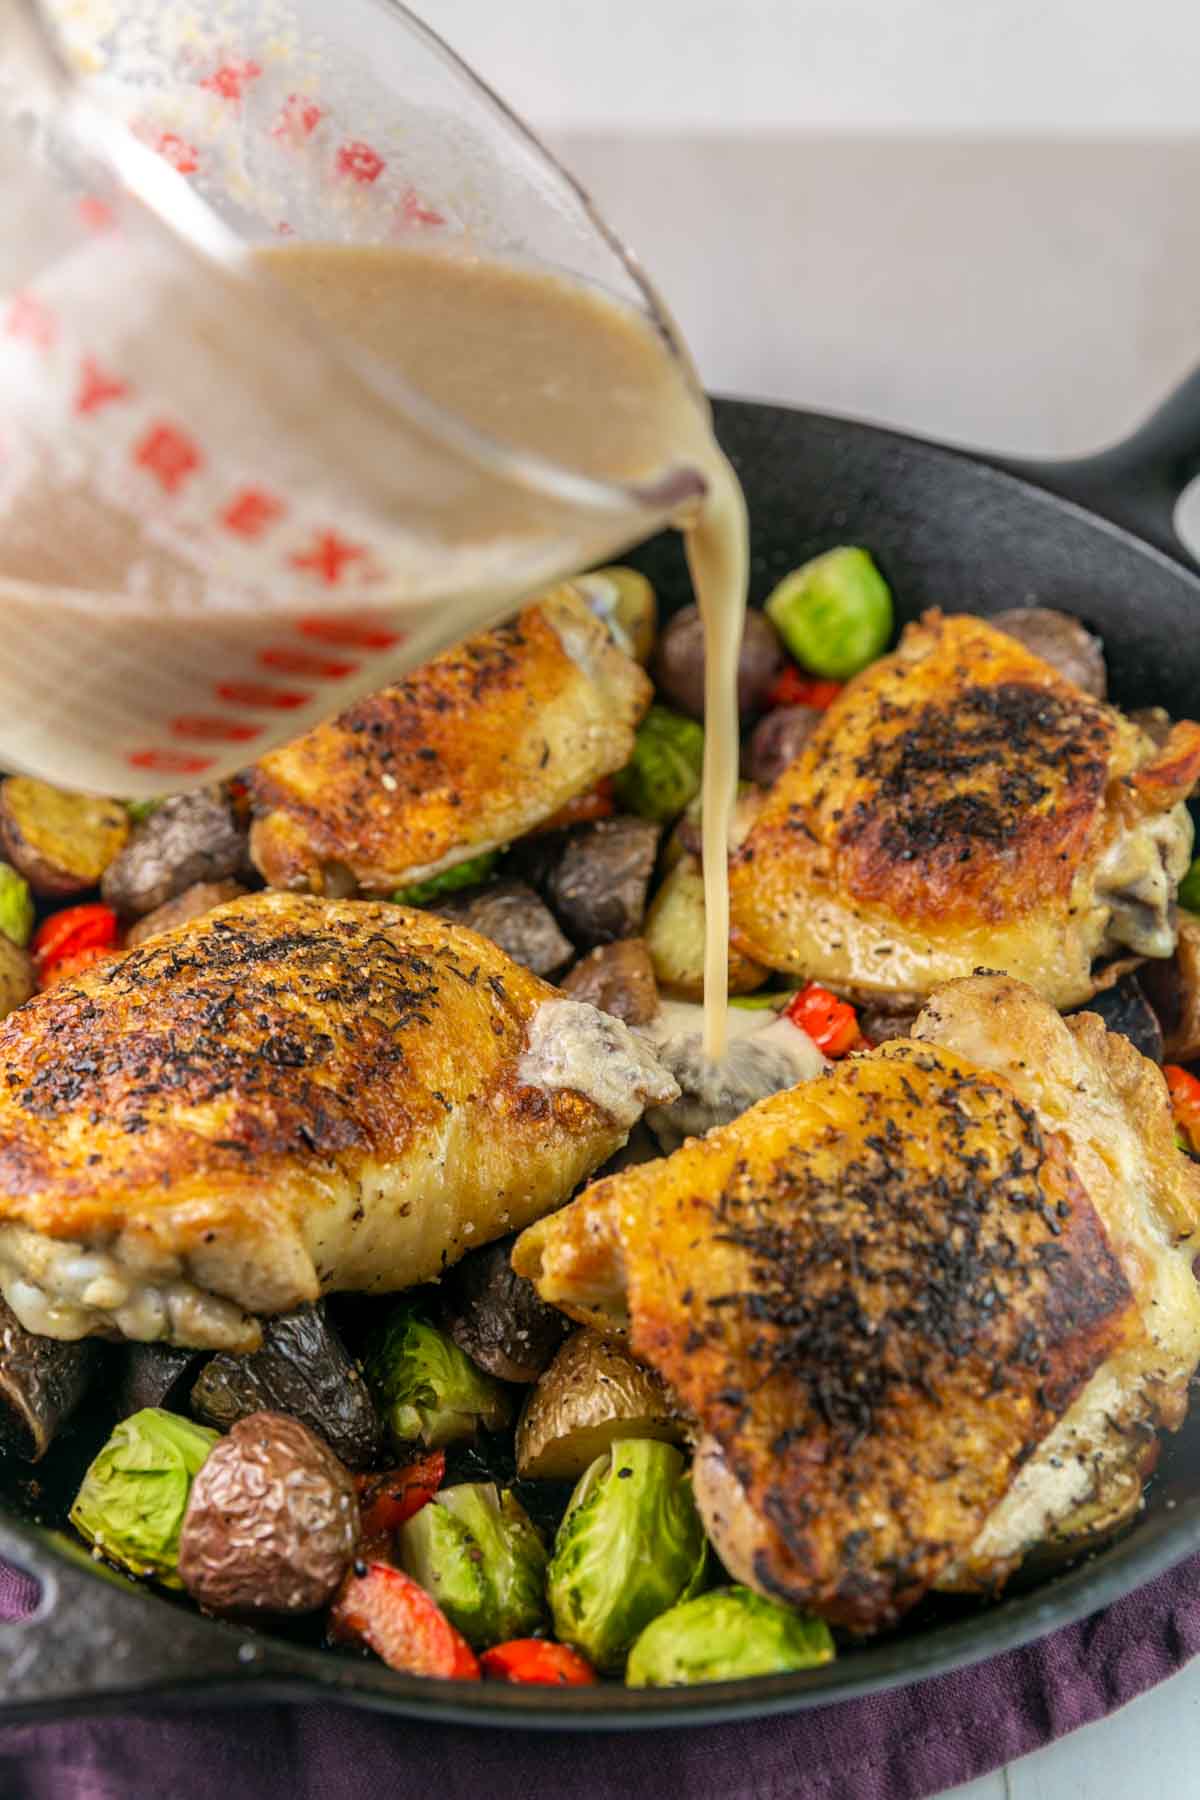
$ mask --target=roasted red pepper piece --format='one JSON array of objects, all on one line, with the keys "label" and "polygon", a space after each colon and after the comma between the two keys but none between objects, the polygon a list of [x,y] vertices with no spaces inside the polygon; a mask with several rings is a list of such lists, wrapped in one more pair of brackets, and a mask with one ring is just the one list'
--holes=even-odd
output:
[{"label": "roasted red pepper piece", "polygon": [[398,1529],[435,1495],[445,1476],[445,1452],[439,1450],[407,1466],[381,1473],[360,1475],[357,1479],[363,1543],[367,1545],[386,1544]]},{"label": "roasted red pepper piece", "polygon": [[786,1016],[807,1033],[823,1054],[832,1059],[842,1058],[862,1042],[856,1012],[852,1006],[817,984],[810,984],[796,994],[786,1009]]},{"label": "roasted red pepper piece", "polygon": [[63,980],[73,978],[87,969],[109,958],[113,953],[111,949],[94,946],[66,955],[44,965],[38,971],[38,987],[44,990]]},{"label": "roasted red pepper piece", "polygon": [[1163,1065],[1163,1074],[1168,1086],[1176,1125],[1186,1138],[1193,1152],[1200,1154],[1200,1079],[1179,1065]]},{"label": "roasted red pepper piece", "polygon": [[611,777],[605,777],[593,788],[569,801],[527,835],[534,836],[611,816],[615,810],[614,784]]},{"label": "roasted red pepper piece", "polygon": [[841,692],[845,683],[808,676],[794,665],[789,665],[779,676],[768,693],[767,704],[769,709],[802,705],[818,710],[826,710]]},{"label": "roasted red pepper piece", "polygon": [[101,903],[92,903],[63,909],[52,914],[43,921],[33,936],[30,948],[39,971],[49,964],[89,949],[109,950],[116,947],[119,929],[117,915],[112,908]]},{"label": "roasted red pepper piece", "polygon": [[403,1673],[446,1679],[480,1680],[480,1665],[471,1648],[424,1589],[404,1572],[383,1561],[359,1562],[344,1581],[330,1612],[330,1636],[335,1642],[365,1644],[389,1667]]},{"label": "roasted red pepper piece", "polygon": [[599,1678],[590,1664],[575,1650],[565,1645],[536,1638],[512,1640],[489,1649],[481,1655],[480,1664],[486,1676],[511,1683],[542,1685],[596,1685]]}]

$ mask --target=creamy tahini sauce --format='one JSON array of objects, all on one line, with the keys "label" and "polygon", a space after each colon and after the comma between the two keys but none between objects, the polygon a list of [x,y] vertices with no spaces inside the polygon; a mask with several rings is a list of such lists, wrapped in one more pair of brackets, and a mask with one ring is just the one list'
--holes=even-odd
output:
[{"label": "creamy tahini sauce", "polygon": [[[556,275],[450,253],[377,246],[285,245],[258,252],[261,261],[330,325],[391,365],[432,400],[493,439],[595,479],[619,482],[658,475],[673,466],[690,465],[703,473],[709,494],[694,516],[679,521],[706,634],[707,656],[703,818],[706,931],[704,1048],[713,1059],[725,1052],[729,915],[727,854],[738,762],[736,671],[748,580],[748,533],[745,503],[737,479],[715,442],[707,407],[658,333],[632,309]],[[500,480],[475,492],[460,521],[464,540],[486,533],[498,504],[521,511],[521,492]]]}]

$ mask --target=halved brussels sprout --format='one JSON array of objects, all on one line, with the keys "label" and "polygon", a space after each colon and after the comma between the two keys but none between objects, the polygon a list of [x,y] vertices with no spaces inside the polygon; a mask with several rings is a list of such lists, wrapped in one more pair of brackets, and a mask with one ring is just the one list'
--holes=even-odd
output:
[{"label": "halved brussels sprout", "polygon": [[501,1385],[477,1367],[447,1335],[433,1327],[412,1305],[402,1305],[392,1312],[369,1344],[363,1373],[395,1446],[400,1450],[416,1442],[432,1448],[472,1438],[481,1424],[493,1432],[509,1424],[513,1403]]},{"label": "halved brussels sprout", "polygon": [[619,806],[645,819],[663,824],[679,815],[700,791],[704,753],[704,728],[694,720],[656,704],[651,706],[637,731],[631,762],[615,776],[614,787]]},{"label": "halved brussels sprout", "polygon": [[701,1588],[707,1568],[707,1543],[693,1497],[690,1476],[683,1456],[672,1445],[652,1440],[621,1439],[593,1463],[576,1487],[556,1537],[548,1574],[548,1594],[557,1637],[582,1651],[597,1668],[620,1669],[633,1642],[654,1618]]},{"label": "halved brussels sprout", "polygon": [[7,862],[0,862],[0,931],[20,948],[24,948],[28,943],[33,930],[35,915],[34,905],[29,884],[21,874]]},{"label": "halved brussels sprout", "polygon": [[694,1684],[803,1670],[831,1662],[835,1653],[833,1640],[825,1621],[780,1606],[742,1585],[714,1590],[684,1602],[659,1615],[639,1636],[628,1658],[625,1684],[635,1687]]},{"label": "halved brussels sprout", "polygon": [[1178,890],[1178,904],[1191,912],[1200,913],[1200,856],[1193,860],[1181,881]]},{"label": "halved brussels sprout", "polygon": [[886,650],[893,628],[893,604],[890,589],[866,549],[842,546],[811,560],[782,578],[763,607],[791,653],[807,670],[826,679],[847,680],[863,670]]},{"label": "halved brussels sprout", "polygon": [[512,1494],[489,1483],[468,1483],[445,1488],[403,1525],[397,1537],[401,1566],[433,1596],[456,1628],[477,1648],[534,1632],[544,1621],[547,1551],[534,1525]]},{"label": "halved brussels sprout", "polygon": [[429,902],[463,889],[480,885],[490,876],[498,860],[498,851],[483,853],[444,870],[422,882],[397,889],[393,895],[393,901],[398,904],[420,907],[427,906]]},{"label": "halved brussels sprout", "polygon": [[147,1408],[121,1421],[87,1471],[70,1512],[70,1521],[85,1539],[114,1562],[138,1576],[152,1576],[173,1589],[184,1586],[177,1572],[180,1532],[194,1478],[219,1439],[219,1433],[161,1409]]}]

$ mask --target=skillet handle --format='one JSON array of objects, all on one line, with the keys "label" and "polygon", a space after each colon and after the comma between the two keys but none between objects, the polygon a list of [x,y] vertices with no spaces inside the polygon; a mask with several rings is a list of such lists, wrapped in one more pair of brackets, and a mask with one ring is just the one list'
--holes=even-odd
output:
[{"label": "skillet handle", "polygon": [[1175,507],[1184,489],[1200,472],[1200,368],[1192,372],[1127,439],[1093,456],[1064,462],[1005,461],[1003,467],[1095,512],[1150,543],[1193,571],[1200,569],[1200,561],[1180,540],[1174,525]]},{"label": "skillet handle", "polygon": [[0,1721],[56,1710],[94,1710],[200,1681],[219,1687],[266,1674],[268,1644],[232,1627],[216,1627],[182,1608],[167,1607],[155,1596],[121,1588],[88,1568],[82,1551],[80,1566],[26,1528],[19,1530],[0,1519],[0,1557],[30,1575],[41,1587],[40,1603],[28,1618],[0,1624]]}]

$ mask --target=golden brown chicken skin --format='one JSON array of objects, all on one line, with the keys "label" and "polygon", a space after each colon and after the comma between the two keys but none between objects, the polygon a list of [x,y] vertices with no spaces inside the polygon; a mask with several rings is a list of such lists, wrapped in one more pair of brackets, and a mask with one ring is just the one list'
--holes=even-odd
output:
[{"label": "golden brown chicken skin", "polygon": [[361,892],[383,896],[521,836],[626,762],[653,690],[644,671],[618,648],[578,595],[564,586],[523,609],[515,621],[469,638],[397,683],[261,760],[253,773],[251,855],[272,887],[336,893],[355,883]]},{"label": "golden brown chicken skin", "polygon": [[287,1311],[332,1289],[388,1291],[433,1278],[464,1253],[556,1206],[625,1139],[647,1097],[679,1091],[619,1022],[562,997],[477,934],[415,909],[264,892],[215,909],[50,989],[0,1023],[0,1289],[27,1328],[62,1338],[94,1333],[246,1349],[259,1341],[258,1315]]},{"label": "golden brown chicken skin", "polygon": [[524,1232],[512,1260],[550,1302],[604,1330],[628,1329],[632,1350],[662,1373],[698,1424],[696,1490],[706,1524],[730,1573],[765,1592],[859,1631],[891,1624],[971,1545],[1017,1473],[1106,1356],[1141,1328],[1125,1275],[1061,1142],[1006,1080],[933,1043],[896,1042],[760,1103],[732,1124],[686,1144],[665,1161],[629,1169],[591,1186],[567,1208]]},{"label": "golden brown chicken skin", "polygon": [[1189,863],[1193,834],[1184,802],[1200,774],[1200,724],[1180,723],[1161,749],[1118,711],[1088,696],[1018,642],[978,619],[932,613],[906,630],[898,648],[846,686],[797,760],[780,776],[731,865],[733,943],[746,955],[774,969],[824,982],[851,997],[918,1005],[937,984],[985,966],[1025,979],[1060,1008],[1080,1004],[1096,990],[1098,960],[1125,948],[1140,956],[1169,957],[1174,946],[1174,892]]}]

